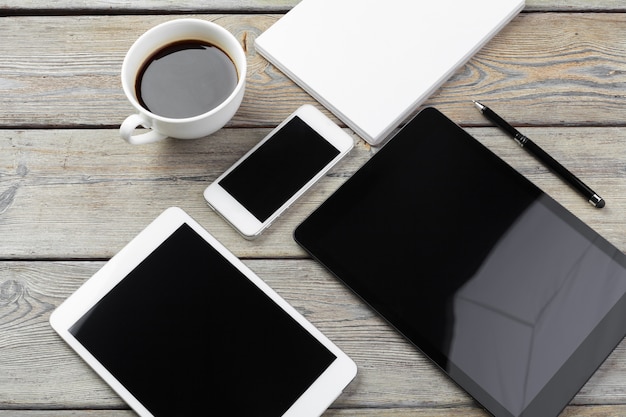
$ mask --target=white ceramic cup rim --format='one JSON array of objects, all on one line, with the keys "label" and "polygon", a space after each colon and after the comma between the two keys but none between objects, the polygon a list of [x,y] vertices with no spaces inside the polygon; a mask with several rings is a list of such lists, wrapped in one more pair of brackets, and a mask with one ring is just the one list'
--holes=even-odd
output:
[{"label": "white ceramic cup rim", "polygon": [[[233,34],[218,24],[205,20],[190,18],[183,18],[165,22],[153,27],[141,35],[133,44],[126,54],[122,64],[121,75],[122,87],[127,98],[136,110],[150,119],[158,120],[172,124],[179,123],[188,123],[206,118],[220,111],[223,107],[227,106],[243,87],[245,83],[247,64],[243,51],[239,48],[226,48],[222,45],[216,45],[226,53],[233,63],[237,72],[238,82],[231,94],[217,106],[208,111],[195,116],[183,118],[172,118],[159,115],[148,110],[140,104],[135,94],[135,87],[136,78],[141,67],[149,57],[161,48],[172,42],[191,39],[183,36],[170,39],[167,43],[163,43],[154,48],[141,59],[139,67],[134,66],[130,68],[129,60],[136,55],[144,42],[155,33],[165,30],[172,26],[202,25],[220,33],[238,44],[237,40]],[[215,39],[198,39],[213,43]],[[241,53],[239,58],[232,55]]]}]

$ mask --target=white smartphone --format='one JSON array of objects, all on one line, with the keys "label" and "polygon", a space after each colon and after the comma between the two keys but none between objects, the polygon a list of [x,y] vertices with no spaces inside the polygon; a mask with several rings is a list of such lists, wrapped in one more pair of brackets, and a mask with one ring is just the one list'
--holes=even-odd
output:
[{"label": "white smartphone", "polygon": [[298,109],[273,130],[244,156],[205,189],[204,196],[208,204],[243,236],[248,239],[253,239],[259,235],[297,199],[353,148],[355,140],[314,106],[304,105]]}]

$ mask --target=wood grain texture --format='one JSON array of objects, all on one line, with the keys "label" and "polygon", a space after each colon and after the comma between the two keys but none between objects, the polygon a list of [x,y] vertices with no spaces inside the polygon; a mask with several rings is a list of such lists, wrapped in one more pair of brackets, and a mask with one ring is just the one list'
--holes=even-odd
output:
[{"label": "wood grain texture", "polygon": [[[323,415],[326,417],[350,417],[354,416],[369,417],[465,417],[487,417],[491,415],[478,408],[460,407],[445,407],[440,409],[422,409],[418,408],[406,409],[391,409],[357,410],[352,409],[340,410],[331,409]],[[626,409],[618,406],[568,406],[559,417],[616,417],[626,415]]]},{"label": "wood grain texture", "polygon": [[[452,408],[476,408],[472,400],[346,288],[312,260],[246,260],[246,264],[334,342],[356,361],[359,374],[334,404],[335,408],[384,410],[389,409],[411,409],[415,413]],[[0,263],[0,330],[3,336],[0,340],[0,382],[0,410],[18,405],[24,409],[70,409],[124,408],[124,404],[53,331],[47,324],[51,311],[102,266],[103,262],[5,262]],[[626,342],[623,342],[575,398],[572,405],[624,404],[626,387],[623,375],[626,370]]]},{"label": "wood grain texture", "polygon": [[[487,413],[478,408],[462,407],[444,407],[440,409],[424,408],[359,409],[343,409],[331,408],[322,416],[327,417],[452,417],[488,417]],[[123,410],[16,410],[4,411],[0,410],[0,417],[133,417],[137,415],[131,411]],[[560,417],[617,417],[626,415],[626,408],[619,406],[568,406]]]},{"label": "wood grain texture", "polygon": [[576,14],[542,13],[538,14],[524,14],[514,20],[431,98],[429,104],[445,108],[459,119],[461,123],[473,124],[482,122],[466,110],[467,96],[486,102],[516,125],[623,125],[626,118],[626,32],[618,34],[605,32],[610,27],[620,27],[626,29],[626,14]]},{"label": "wood grain texture", "polygon": [[[624,125],[626,118],[626,13],[530,13],[520,15],[425,103],[440,108],[463,125],[484,125],[485,121],[468,103],[473,99],[480,99],[510,118],[512,123],[527,125]],[[116,127],[133,111],[122,92],[119,74],[124,55],[135,39],[152,26],[174,17],[167,16],[32,16],[3,18],[0,34],[5,39],[0,45],[0,87],[3,91],[3,107],[0,113],[0,125],[7,127]],[[245,15],[196,15],[202,18],[218,22],[235,34],[247,48],[249,64],[246,93],[241,108],[229,126],[274,126],[301,104],[315,101],[256,52],[253,43],[254,39],[278,19],[280,15]],[[45,39],[37,43],[32,39]]]},{"label": "wood grain texture", "polygon": [[[0,236],[0,257],[5,258],[109,258],[164,209],[170,206],[181,206],[241,257],[301,257],[305,255],[290,236],[300,222],[372,156],[372,149],[355,137],[356,147],[349,155],[255,242],[245,241],[207,206],[202,195],[203,189],[265,135],[269,129],[224,129],[211,137],[193,141],[169,140],[149,146],[131,146],[119,138],[117,130],[52,130],[0,131]],[[607,208],[595,210],[575,192],[496,128],[471,128],[469,132],[621,249],[626,250],[625,219],[626,205],[626,130],[619,128],[527,128],[523,131],[597,191],[607,202]]]},{"label": "wood grain texture", "polygon": [[[188,12],[211,12],[218,11],[241,12],[259,11],[268,12],[287,11],[300,2],[300,0],[212,0],[201,2],[190,0],[173,1],[169,0],[146,0],[129,2],[125,0],[70,0],[47,2],[43,2],[35,0],[1,0],[0,7],[7,13],[31,13],[57,11],[74,11],[110,13],[153,12],[173,13]],[[622,0],[526,0],[525,11],[625,11],[626,7]]]},{"label": "wood grain texture", "polygon": [[[488,417],[487,413],[476,407],[444,407],[440,409],[424,408],[403,408],[359,409],[342,409],[332,408],[322,415],[326,417]],[[132,417],[137,415],[131,411],[121,410],[16,410],[4,411],[0,410],[0,417]],[[568,406],[560,417],[616,417],[626,415],[626,408],[621,406]]]}]

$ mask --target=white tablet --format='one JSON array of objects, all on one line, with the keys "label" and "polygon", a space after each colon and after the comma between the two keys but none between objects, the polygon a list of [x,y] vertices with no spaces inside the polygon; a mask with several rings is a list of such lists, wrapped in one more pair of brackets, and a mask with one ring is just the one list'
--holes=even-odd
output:
[{"label": "white tablet", "polygon": [[289,416],[317,416],[322,414],[356,375],[356,366],[353,361],[196,222],[179,208],[170,208],[164,212],[53,312],[50,322],[56,332],[141,416],[203,415],[216,404],[228,404],[232,413],[238,415]]}]

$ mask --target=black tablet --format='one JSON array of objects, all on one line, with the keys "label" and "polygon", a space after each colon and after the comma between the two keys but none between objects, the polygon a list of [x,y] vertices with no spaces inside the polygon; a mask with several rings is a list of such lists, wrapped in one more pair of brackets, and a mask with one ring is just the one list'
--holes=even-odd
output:
[{"label": "black tablet", "polygon": [[496,417],[557,416],[626,334],[626,256],[437,110],[429,107],[418,114],[353,176],[295,230],[295,240],[390,323]]}]

